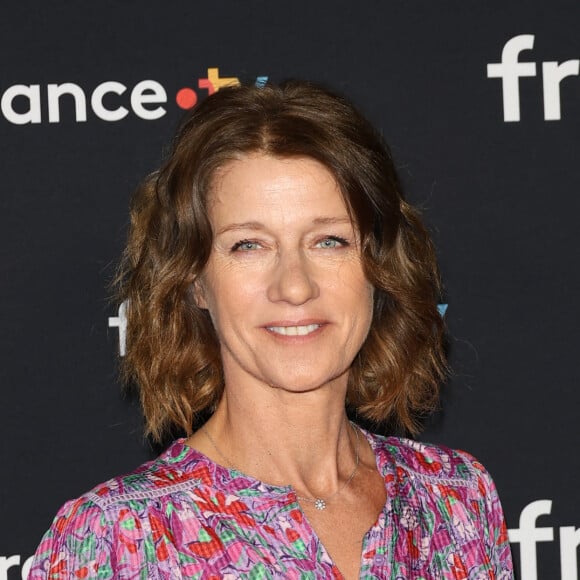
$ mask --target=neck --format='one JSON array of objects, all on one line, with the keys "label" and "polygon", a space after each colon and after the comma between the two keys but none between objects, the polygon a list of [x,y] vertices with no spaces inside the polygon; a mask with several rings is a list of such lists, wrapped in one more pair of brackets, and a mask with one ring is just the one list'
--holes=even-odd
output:
[{"label": "neck", "polygon": [[291,485],[302,495],[323,496],[333,494],[350,475],[356,464],[356,436],[347,419],[344,404],[347,375],[328,385],[308,393],[294,393],[266,386],[244,390],[238,384],[235,390],[227,387],[215,413],[207,423],[206,428],[214,442],[215,448],[203,434],[198,432],[191,440],[192,445],[205,453],[218,463],[229,465],[262,481],[276,485]]}]

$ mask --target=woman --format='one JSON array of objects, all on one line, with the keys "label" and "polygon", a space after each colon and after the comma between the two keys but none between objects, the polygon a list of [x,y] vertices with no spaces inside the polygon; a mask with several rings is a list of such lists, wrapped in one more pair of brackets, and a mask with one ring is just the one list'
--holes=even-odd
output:
[{"label": "woman", "polygon": [[[439,278],[431,242],[415,211],[403,200],[391,157],[376,131],[348,102],[322,89],[300,81],[278,86],[225,88],[193,109],[177,135],[171,155],[163,167],[146,181],[134,200],[131,231],[120,278],[122,299],[128,301],[127,377],[138,382],[149,434],[158,439],[176,427],[187,433],[156,460],[125,476],[113,479],[63,507],[39,546],[30,578],[512,578],[507,532],[495,487],[485,469],[468,454],[400,438],[372,435],[347,419],[346,408],[371,421],[393,423],[414,434],[417,418],[433,407],[445,368],[442,349],[443,323],[437,311]],[[195,433],[192,426],[209,414],[209,419]]]}]

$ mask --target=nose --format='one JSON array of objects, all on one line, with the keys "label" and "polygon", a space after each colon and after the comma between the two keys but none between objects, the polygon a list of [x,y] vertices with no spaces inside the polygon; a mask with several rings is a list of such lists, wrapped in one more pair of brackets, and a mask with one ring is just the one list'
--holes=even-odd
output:
[{"label": "nose", "polygon": [[300,252],[292,252],[279,255],[276,265],[272,271],[272,277],[268,287],[268,299],[274,302],[284,301],[293,305],[299,305],[303,304],[319,295],[319,287],[315,279],[312,265],[308,263],[307,258]]}]

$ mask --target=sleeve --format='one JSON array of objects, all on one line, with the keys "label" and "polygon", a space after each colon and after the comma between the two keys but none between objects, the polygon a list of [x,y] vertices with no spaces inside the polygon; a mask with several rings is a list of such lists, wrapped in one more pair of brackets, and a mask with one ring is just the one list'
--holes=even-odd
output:
[{"label": "sleeve", "polygon": [[483,508],[480,514],[482,527],[482,532],[489,561],[489,565],[495,574],[494,578],[498,580],[512,580],[514,577],[512,560],[507,528],[499,496],[494,482],[490,474],[481,463],[469,455],[464,453],[468,458],[477,475],[480,498],[480,504]]},{"label": "sleeve", "polygon": [[114,569],[112,543],[113,530],[102,509],[86,498],[80,498],[66,503],[58,512],[51,526],[42,539],[34,556],[28,580],[67,580],[76,578],[105,580],[114,577]]}]

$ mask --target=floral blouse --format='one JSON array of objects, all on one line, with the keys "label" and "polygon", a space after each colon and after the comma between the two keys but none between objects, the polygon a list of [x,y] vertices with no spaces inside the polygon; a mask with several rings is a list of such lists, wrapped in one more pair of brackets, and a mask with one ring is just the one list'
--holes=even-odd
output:
[{"label": "floral blouse", "polygon": [[[155,461],[144,464],[133,473],[107,481],[83,496],[64,505],[38,547],[28,580],[52,579],[202,579],[206,580],[265,579],[306,580],[343,578],[303,513],[292,488],[268,485],[239,472],[219,465],[178,439]],[[360,579],[425,580],[438,579],[507,580],[513,577],[508,537],[498,496],[491,478],[480,463],[466,453],[392,437],[387,438],[365,433],[375,452],[377,466],[384,479],[387,495],[386,505],[363,539],[360,569]]]}]

